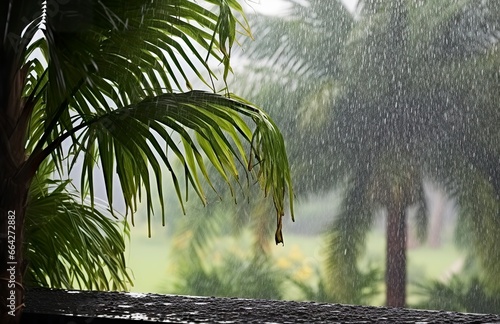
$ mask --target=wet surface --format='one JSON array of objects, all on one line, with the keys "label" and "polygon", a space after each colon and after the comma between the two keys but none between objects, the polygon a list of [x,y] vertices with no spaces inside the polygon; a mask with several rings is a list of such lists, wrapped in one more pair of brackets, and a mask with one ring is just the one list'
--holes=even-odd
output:
[{"label": "wet surface", "polygon": [[[368,307],[310,302],[255,300],[236,298],[221,298],[110,292],[71,291],[42,289],[30,289],[27,293],[26,308],[22,323],[114,323],[125,322],[124,319],[132,320],[171,323],[422,323],[500,323],[500,315],[469,314],[440,311],[427,311],[378,307]],[[52,315],[65,315],[69,317],[57,317]]]}]

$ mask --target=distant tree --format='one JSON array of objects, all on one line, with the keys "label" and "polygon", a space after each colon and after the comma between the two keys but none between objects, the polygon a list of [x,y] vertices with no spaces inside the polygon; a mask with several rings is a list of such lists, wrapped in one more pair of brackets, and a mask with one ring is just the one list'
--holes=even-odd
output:
[{"label": "distant tree", "polygon": [[[351,58],[346,81],[347,96],[340,106],[347,108],[338,114],[346,127],[336,127],[341,133],[363,145],[365,151],[375,150],[375,155],[387,154],[384,159],[395,165],[378,174],[386,178],[391,174],[397,177],[402,166],[407,165],[406,173],[415,175],[384,186],[379,177],[374,196],[370,191],[366,197],[388,209],[387,248],[387,305],[404,306],[403,247],[404,241],[402,237],[396,242],[401,233],[406,233],[404,218],[399,223],[399,231],[390,229],[391,212],[390,207],[396,200],[384,202],[382,195],[392,186],[410,190],[406,197],[419,197],[420,189],[411,194],[411,183],[418,184],[423,177],[437,179],[448,186],[459,200],[463,214],[469,222],[482,223],[477,213],[471,211],[468,206],[482,210],[470,189],[475,181],[480,181],[497,191],[500,185],[497,168],[492,168],[491,163],[496,160],[500,138],[496,134],[485,139],[482,133],[496,129],[491,122],[498,121],[500,116],[494,98],[499,96],[498,70],[494,67],[499,62],[498,44],[500,25],[496,17],[499,9],[498,2],[487,1],[481,4],[470,1],[463,2],[453,1],[443,2],[431,1],[421,5],[407,0],[388,3],[381,2],[365,3],[358,31],[354,33],[345,55]],[[478,243],[472,245],[474,252],[482,254],[486,245],[493,246],[494,240],[484,241],[484,233],[470,233]],[[491,255],[482,262],[492,276],[497,272],[487,264],[498,263]],[[369,156],[359,161],[367,164],[366,170],[380,162]],[[482,197],[497,205],[498,199],[493,192]],[[492,210],[483,213],[484,217],[493,221],[498,213]],[[348,248],[350,239],[346,236],[346,242],[336,253],[341,256]],[[394,251],[395,258],[390,257],[391,242],[400,248],[399,252]],[[361,119],[355,132],[349,133],[355,119]],[[400,210],[404,212],[410,204],[403,204]],[[392,291],[390,281],[394,281],[396,287]],[[420,199],[410,198],[409,203],[416,202]]]},{"label": "distant tree", "polygon": [[[104,180],[109,208],[113,208],[114,180],[118,180],[128,214],[134,214],[139,200],[144,199],[148,207],[148,222],[152,211],[152,198],[154,191],[163,199],[161,164],[168,168],[181,204],[183,200],[178,176],[171,167],[173,156],[183,165],[186,187],[193,187],[200,199],[205,200],[200,178],[210,181],[204,163],[212,164],[226,183],[239,176],[235,165],[241,162],[249,173],[254,165],[259,169],[257,176],[266,192],[272,194],[277,216],[276,242],[282,242],[281,228],[286,188],[291,192],[289,170],[282,137],[274,122],[261,110],[234,96],[191,90],[188,70],[210,87],[216,75],[209,65],[209,59],[222,65],[224,82],[230,70],[229,60],[238,24],[248,33],[244,18],[238,21],[235,15],[243,12],[237,1],[144,1],[9,1],[0,4],[0,32],[2,39],[0,50],[0,215],[0,296],[4,302],[15,292],[15,300],[7,307],[3,306],[0,315],[0,323],[18,322],[24,303],[24,277],[28,267],[26,249],[39,249],[40,242],[54,244],[61,241],[60,231],[67,231],[62,222],[46,224],[57,232],[45,232],[45,240],[31,241],[32,246],[22,244],[30,241],[29,231],[25,231],[27,207],[30,188],[42,164],[50,157],[60,173],[76,168],[77,158],[82,160],[80,194],[89,198],[90,209],[79,215],[68,212],[75,223],[80,216],[102,218],[95,204],[94,168],[99,167]],[[70,242],[53,248],[61,256],[56,262],[66,263],[78,279],[91,274],[78,273],[81,262],[99,262],[91,258],[65,258],[66,253],[80,253],[79,248],[68,246]],[[98,227],[81,229],[80,235],[106,235],[99,226],[106,226],[102,221]],[[110,271],[123,260],[109,260]],[[209,5],[215,5],[217,13],[207,9]],[[61,146],[64,141],[70,144],[67,151]],[[247,124],[251,122],[256,126],[253,130]],[[59,281],[65,286],[66,276]],[[65,200],[56,208],[64,208]],[[164,216],[165,207],[162,203],[161,211]]]},{"label": "distant tree", "polygon": [[[420,237],[424,237],[427,226],[422,181],[426,177],[440,181],[452,192],[470,193],[467,183],[478,178],[493,190],[481,197],[496,206],[500,187],[500,172],[497,167],[499,134],[496,130],[500,117],[497,101],[499,91],[498,44],[500,26],[498,21],[499,3],[494,1],[475,2],[471,1],[360,1],[355,19],[337,2],[311,0],[306,3],[290,0],[290,15],[285,17],[258,17],[254,25],[260,38],[252,46],[248,41],[245,53],[252,61],[251,72],[259,76],[259,84],[263,83],[261,76],[269,72],[268,81],[261,91],[257,86],[246,88],[256,92],[256,102],[275,102],[277,120],[293,126],[283,129],[291,151],[291,162],[298,189],[306,190],[328,188],[340,184],[346,187],[344,204],[331,229],[328,246],[329,288],[344,302],[351,302],[352,291],[360,290],[357,260],[364,250],[364,243],[377,209],[385,209],[387,217],[386,302],[388,306],[405,306],[406,274],[407,209],[412,205],[419,204],[418,225]],[[474,234],[474,249],[485,256],[482,264],[494,271],[498,258],[486,258],[485,246],[494,247],[494,240],[481,243],[482,226]],[[484,214],[484,219],[495,220],[495,213]],[[475,215],[468,213],[466,218],[473,222]]]}]

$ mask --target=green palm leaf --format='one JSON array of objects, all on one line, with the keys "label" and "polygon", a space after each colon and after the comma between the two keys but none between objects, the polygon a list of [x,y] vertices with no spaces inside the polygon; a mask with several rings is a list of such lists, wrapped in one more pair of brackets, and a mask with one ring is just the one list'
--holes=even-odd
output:
[{"label": "green palm leaf", "polygon": [[[281,134],[266,114],[259,109],[243,102],[210,93],[198,91],[193,91],[182,94],[164,94],[84,121],[72,131],[75,133],[83,129],[78,147],[74,146],[75,154],[85,152],[82,180],[82,184],[89,183],[95,165],[93,157],[98,151],[109,200],[113,191],[112,173],[116,166],[127,206],[133,213],[137,206],[134,199],[136,186],[143,182],[150,189],[150,176],[154,177],[158,194],[162,195],[161,177],[162,173],[158,159],[169,168],[180,203],[183,202],[180,185],[172,166],[171,157],[166,154],[162,141],[164,141],[184,167],[187,183],[193,187],[201,200],[205,202],[202,185],[198,178],[200,173],[210,183],[205,163],[201,156],[205,154],[229,187],[232,178],[239,179],[236,163],[253,168],[245,155],[246,150],[240,138],[252,143],[248,149],[249,156],[256,158],[259,164],[257,178],[262,180],[262,187],[273,195],[279,220],[284,215],[284,188],[290,188],[291,179],[286,170],[284,178],[279,175],[288,168],[286,156],[283,155],[284,146]],[[253,134],[239,115],[250,117],[257,125]],[[149,212],[152,212],[152,190],[146,190],[146,198]],[[181,136],[185,152],[177,145],[175,136]],[[281,242],[280,225],[278,220],[277,241]],[[45,151],[50,152],[51,145]],[[64,136],[69,137],[71,132]]]},{"label": "green palm leaf", "polygon": [[71,185],[69,180],[49,180],[54,168],[53,164],[44,163],[34,179],[31,187],[26,219],[26,234],[28,238],[27,251],[27,259],[30,264],[26,280],[33,285],[68,289],[75,288],[86,289],[127,290],[132,281],[124,259],[125,244],[124,239],[128,234],[127,227],[121,228],[120,222],[112,219],[103,208],[93,208],[80,202],[80,198],[76,191],[70,189]]},{"label": "green palm leaf", "polygon": [[[21,225],[15,230],[18,237],[23,238],[25,213],[28,213],[26,224],[27,255],[33,261],[28,275],[34,283],[56,287],[99,289],[126,289],[130,279],[123,261],[123,234],[96,202],[94,172],[99,167],[104,180],[110,215],[114,215],[113,190],[117,181],[128,212],[133,214],[142,198],[147,205],[149,225],[153,209],[153,196],[159,194],[163,218],[165,211],[162,182],[166,166],[182,206],[191,186],[201,200],[205,200],[202,185],[204,179],[211,183],[206,166],[211,163],[227,184],[239,178],[238,165],[246,166],[245,173],[253,173],[253,165],[258,165],[255,174],[265,191],[273,196],[277,214],[276,242],[282,242],[281,225],[287,189],[292,203],[291,181],[282,137],[278,129],[263,111],[234,96],[216,94],[214,64],[222,65],[222,83],[226,80],[231,69],[229,62],[237,31],[249,32],[241,7],[236,0],[131,0],[127,1],[109,0],[71,1],[47,0],[43,1],[5,1],[0,6],[0,33],[3,37],[0,53],[0,113],[1,191],[0,210],[14,210]],[[54,166],[61,176],[81,166],[80,194],[68,189],[70,180],[48,182],[47,177]],[[16,269],[16,319],[22,310],[23,293],[24,253],[18,252],[15,259],[21,266]],[[215,93],[191,91],[191,78],[197,78]],[[180,161],[185,179],[175,171],[172,164],[175,159]],[[27,212],[25,208],[29,187],[32,191]],[[3,321],[12,320],[4,310],[0,315]],[[19,239],[14,246],[20,252],[24,240]],[[8,291],[5,281],[0,290],[4,297]],[[5,215],[1,228],[6,229],[9,221]],[[49,167],[43,163],[50,157],[53,163]]]},{"label": "green palm leaf", "polygon": [[[172,93],[189,83],[187,69],[208,85],[202,70],[211,78],[215,77],[203,53],[224,64],[224,81],[229,70],[229,59],[237,25],[248,31],[246,20],[236,20],[235,12],[243,13],[237,1],[209,1],[218,6],[218,15],[194,1],[136,1],[124,2],[115,1],[90,1],[84,6],[78,3],[63,4],[53,15],[48,15],[43,40],[38,43],[48,64],[43,73],[38,64],[28,65],[34,71],[27,91],[39,120],[32,126],[35,131],[29,141],[32,154],[20,174],[28,178],[47,156],[51,155],[60,170],[65,156],[61,150],[61,143],[70,138],[73,143],[69,152],[75,156],[68,167],[73,168],[78,157],[83,157],[81,189],[84,196],[88,194],[94,207],[93,170],[98,166],[102,169],[108,201],[113,206],[113,178],[118,178],[128,212],[134,212],[141,197],[147,202],[149,219],[153,210],[152,199],[153,188],[162,197],[164,193],[161,184],[163,164],[169,169],[181,206],[183,202],[180,177],[174,172],[165,147],[171,150],[184,167],[186,200],[189,185],[193,187],[201,200],[205,200],[199,176],[209,181],[203,156],[207,157],[229,186],[231,178],[239,178],[236,164],[249,165],[248,156],[252,163],[259,165],[258,178],[263,180],[262,187],[273,196],[278,216],[276,241],[281,243],[281,218],[284,213],[285,190],[291,185],[282,137],[278,129],[264,112],[239,98],[194,91],[187,93]],[[75,12],[87,12],[87,16],[79,17],[78,28],[66,27]],[[253,133],[247,124],[254,121],[256,127]],[[183,145],[175,143],[179,137]],[[250,143],[250,147],[244,147],[244,142]]]}]

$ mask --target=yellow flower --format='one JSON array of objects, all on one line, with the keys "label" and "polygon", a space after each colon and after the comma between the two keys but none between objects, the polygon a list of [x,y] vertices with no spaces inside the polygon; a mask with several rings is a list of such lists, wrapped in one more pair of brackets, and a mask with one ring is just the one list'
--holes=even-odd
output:
[{"label": "yellow flower", "polygon": [[290,258],[295,261],[303,261],[304,259],[304,255],[301,250],[299,246],[296,244],[295,244],[291,247],[290,254]]},{"label": "yellow flower", "polygon": [[290,261],[285,257],[281,257],[277,260],[276,264],[278,268],[282,269],[286,269],[290,267],[291,265]]},{"label": "yellow flower", "polygon": [[305,281],[310,279],[312,275],[313,271],[311,267],[307,265],[303,265],[294,275],[294,278],[299,281]]}]

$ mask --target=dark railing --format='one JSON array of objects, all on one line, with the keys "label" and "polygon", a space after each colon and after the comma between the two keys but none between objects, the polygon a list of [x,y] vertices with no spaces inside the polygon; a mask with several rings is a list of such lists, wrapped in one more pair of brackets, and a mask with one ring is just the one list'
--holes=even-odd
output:
[{"label": "dark railing", "polygon": [[27,292],[25,308],[21,323],[29,324],[72,323],[110,324],[136,321],[176,323],[331,323],[500,323],[500,315],[472,314],[443,311],[431,311],[397,308],[357,306],[311,302],[305,302],[205,297],[108,292],[55,290],[35,288]]}]

